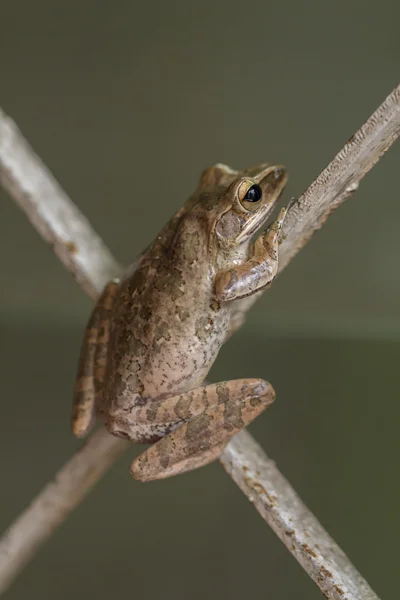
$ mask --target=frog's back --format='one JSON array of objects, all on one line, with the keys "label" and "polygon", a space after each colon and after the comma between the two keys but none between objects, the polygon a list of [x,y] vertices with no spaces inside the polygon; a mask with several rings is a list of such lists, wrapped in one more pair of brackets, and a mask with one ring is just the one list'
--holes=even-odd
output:
[{"label": "frog's back", "polygon": [[229,327],[229,310],[218,302],[213,293],[213,278],[210,265],[207,231],[189,214],[178,221],[174,229],[169,228],[168,235],[160,235],[142,259],[136,272],[123,280],[114,307],[107,363],[107,374],[104,392],[104,400],[109,412],[164,394],[175,393],[193,388],[203,380],[216,357]]}]

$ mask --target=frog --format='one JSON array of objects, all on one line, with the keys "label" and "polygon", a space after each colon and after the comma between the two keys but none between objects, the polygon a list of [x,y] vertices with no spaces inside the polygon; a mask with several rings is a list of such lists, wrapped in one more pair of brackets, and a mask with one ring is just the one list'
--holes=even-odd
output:
[{"label": "frog", "polygon": [[73,401],[72,432],[79,438],[85,436],[100,418],[109,433],[136,444],[151,444],[131,463],[131,474],[137,481],[152,481],[183,473],[208,464],[217,459],[233,436],[246,427],[276,399],[273,385],[261,378],[241,378],[211,384],[206,378],[222,346],[243,322],[247,312],[256,299],[273,283],[278,271],[278,250],[288,206],[281,209],[276,219],[267,225],[270,216],[286,185],[287,173],[284,166],[266,163],[239,171],[219,163],[205,169],[193,194],[172,217],[134,265],[128,268],[121,278],[110,281],[105,287],[91,315],[83,338]]}]

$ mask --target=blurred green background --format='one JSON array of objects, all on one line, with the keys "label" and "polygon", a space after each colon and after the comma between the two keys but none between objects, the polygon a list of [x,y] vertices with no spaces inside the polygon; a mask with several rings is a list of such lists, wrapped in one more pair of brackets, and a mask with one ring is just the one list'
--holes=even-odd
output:
[{"label": "blurred green background", "polygon": [[[128,263],[151,239],[192,190],[203,167],[219,161],[238,168],[267,160],[286,164],[291,178],[285,197],[298,196],[398,82],[400,3],[383,0],[378,5],[362,2],[230,1],[152,2],[73,0],[67,2],[2,0],[0,11],[0,105],[16,120],[26,137],[121,261]],[[399,226],[400,210],[398,178],[400,145],[396,145],[363,182],[357,196],[337,211],[253,310],[246,324],[223,350],[212,372],[212,380],[244,376],[268,378],[278,391],[277,402],[251,426],[251,431],[377,592],[385,598],[395,598],[400,533],[398,463],[400,320]],[[105,598],[121,594],[148,599],[229,598],[317,599],[322,596],[218,464],[170,480],[144,485],[131,480],[128,466],[137,449],[131,449],[28,566],[6,597],[11,598]],[[71,395],[80,340],[91,304],[7,195],[0,190],[0,269],[2,276],[0,307],[0,473],[0,527],[4,529],[79,445],[69,431]]]}]

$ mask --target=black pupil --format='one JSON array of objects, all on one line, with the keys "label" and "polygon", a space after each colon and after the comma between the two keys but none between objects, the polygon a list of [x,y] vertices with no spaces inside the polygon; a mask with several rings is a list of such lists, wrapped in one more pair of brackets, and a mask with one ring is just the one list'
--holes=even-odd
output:
[{"label": "black pupil", "polygon": [[249,202],[257,202],[261,199],[262,195],[262,191],[259,185],[256,184],[251,187],[250,187],[245,196],[244,200],[248,201]]}]

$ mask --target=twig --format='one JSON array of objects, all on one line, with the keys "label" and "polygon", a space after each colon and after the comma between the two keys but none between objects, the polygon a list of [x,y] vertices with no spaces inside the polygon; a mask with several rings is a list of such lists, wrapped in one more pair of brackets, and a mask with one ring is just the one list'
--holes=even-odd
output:
[{"label": "twig", "polygon": [[15,577],[57,527],[61,524],[90,491],[108,469],[129,445],[127,442],[110,435],[102,428],[94,433],[87,442],[62,468],[56,475],[53,480],[44,487],[39,494],[4,534],[0,543],[0,594],[7,589]]},{"label": "twig", "polygon": [[280,271],[286,266],[295,255],[307,242],[315,231],[321,228],[330,214],[351,195],[357,190],[360,181],[378,161],[400,135],[400,83],[357,132],[350,138],[342,149],[295,203],[291,208],[285,221],[283,235],[284,239],[280,247],[279,259]]},{"label": "twig", "polygon": [[0,183],[6,189],[27,215],[32,224],[50,245],[55,253],[73,275],[86,293],[94,299],[107,282],[119,273],[120,267],[102,241],[92,228],[84,215],[80,212],[24,138],[12,120],[6,116],[0,107]]},{"label": "twig", "polygon": [[[224,467],[326,596],[333,600],[378,600],[375,594],[313,516],[304,506],[288,483],[247,432],[242,432],[227,447],[221,458]],[[0,181],[25,211],[33,224],[52,245],[56,253],[90,296],[95,297],[106,281],[117,274],[120,269],[88,223],[58,185],[27,143],[13,122],[0,112]],[[359,181],[398,137],[400,129],[400,87],[397,87],[302,196],[293,204],[286,221],[280,256],[282,269],[324,222],[329,214],[356,189]],[[42,490],[34,501],[11,526],[0,541],[0,592],[4,591],[35,552],[80,501],[126,446],[126,442],[112,438],[101,428],[59,472],[54,481]]]},{"label": "twig", "polygon": [[337,600],[379,600],[376,595],[340,548],[328,534],[314,516],[301,501],[286,479],[281,474],[273,461],[268,458],[261,448],[247,431],[241,431],[228,445],[220,460],[225,469],[265,520],[318,586],[327,598]]}]

